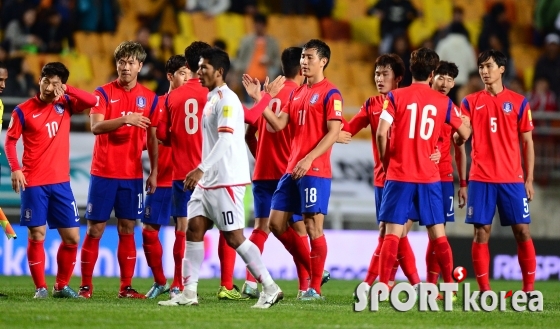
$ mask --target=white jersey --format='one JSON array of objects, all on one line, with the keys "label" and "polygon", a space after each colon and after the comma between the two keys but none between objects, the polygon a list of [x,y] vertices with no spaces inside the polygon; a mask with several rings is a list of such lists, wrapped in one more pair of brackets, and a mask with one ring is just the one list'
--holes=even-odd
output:
[{"label": "white jersey", "polygon": [[202,161],[207,158],[218,140],[220,132],[233,134],[233,142],[223,157],[208,170],[207,169],[199,183],[200,187],[207,188],[247,185],[251,183],[248,157],[245,142],[245,133],[244,114],[243,107],[237,95],[224,84],[208,93],[207,98],[208,100],[204,108],[202,124],[203,130]]}]

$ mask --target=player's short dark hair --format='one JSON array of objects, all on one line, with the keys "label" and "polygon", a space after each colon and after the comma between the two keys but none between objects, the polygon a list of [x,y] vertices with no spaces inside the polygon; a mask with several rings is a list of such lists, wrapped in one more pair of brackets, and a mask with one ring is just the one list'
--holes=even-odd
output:
[{"label": "player's short dark hair", "polygon": [[426,81],[429,77],[431,73],[435,70],[439,62],[439,56],[435,51],[428,48],[422,47],[412,52],[410,62],[410,66],[411,74],[414,79],[418,81]]},{"label": "player's short dark hair", "polygon": [[285,77],[291,79],[295,78],[299,74],[300,70],[300,61],[301,57],[302,49],[301,47],[290,47],[285,49],[282,53],[281,58],[282,70]]},{"label": "player's short dark hair", "polygon": [[218,48],[213,47],[206,49],[202,50],[200,57],[204,59],[208,60],[209,64],[213,66],[215,70],[223,69],[222,74],[224,81],[230,68],[230,62],[229,55],[224,51]]},{"label": "player's short dark hair", "polygon": [[0,69],[6,69],[7,71],[7,65],[4,63],[6,62],[0,61]]},{"label": "player's short dark hair", "polygon": [[63,63],[59,62],[50,62],[43,66],[41,73],[40,78],[47,77],[47,78],[55,76],[58,76],[64,85],[67,81],[69,77],[69,71],[65,65]]},{"label": "player's short dark hair", "polygon": [[304,44],[302,48],[304,49],[302,50],[311,49],[316,49],[319,59],[325,58],[327,59],[327,63],[325,65],[323,69],[326,69],[330,61],[331,52],[330,48],[326,43],[321,40],[315,39],[311,39],[311,40]]},{"label": "player's short dark hair", "polygon": [[182,55],[172,55],[168,60],[165,65],[166,74],[167,73],[174,74],[175,72],[186,65],[186,60],[184,56]]},{"label": "player's short dark hair", "polygon": [[186,65],[192,72],[196,72],[198,70],[199,62],[201,55],[201,51],[212,48],[209,44],[201,41],[195,41],[185,48],[184,55],[186,59]]},{"label": "player's short dark hair", "polygon": [[484,51],[483,52],[479,54],[477,64],[478,66],[492,58],[493,58],[499,68],[503,66],[505,69],[507,65],[507,58],[504,53],[501,52],[497,50],[492,49]]},{"label": "player's short dark hair", "polygon": [[114,57],[115,61],[120,61],[118,60],[129,58],[133,58],[137,59],[140,63],[144,62],[147,56],[146,52],[140,43],[132,41],[125,41],[118,45],[114,52]]},{"label": "player's short dark hair", "polygon": [[396,78],[400,77],[404,77],[405,71],[405,65],[401,57],[393,53],[388,53],[390,54],[385,54],[378,57],[375,62],[374,66],[374,70],[378,67],[385,67],[389,66],[394,73],[395,77]]},{"label": "player's short dark hair", "polygon": [[225,51],[227,51],[227,45],[225,41],[221,39],[215,39],[212,45],[215,47],[216,47]]},{"label": "player's short dark hair", "polygon": [[458,75],[459,71],[457,65],[454,63],[446,61],[440,61],[437,67],[434,72],[434,75],[446,75],[452,77],[454,80]]},{"label": "player's short dark hair", "polygon": [[261,13],[257,13],[253,15],[253,22],[255,23],[259,23],[265,25],[267,25],[267,20],[268,22],[267,16]]}]

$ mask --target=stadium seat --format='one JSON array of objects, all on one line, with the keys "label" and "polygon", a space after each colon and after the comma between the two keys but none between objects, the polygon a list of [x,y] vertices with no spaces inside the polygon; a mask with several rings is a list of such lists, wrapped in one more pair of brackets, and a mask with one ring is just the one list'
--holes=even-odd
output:
[{"label": "stadium seat", "polygon": [[81,84],[85,83],[93,79],[93,74],[90,61],[90,57],[84,54],[78,53],[70,53],[63,56],[62,59],[71,73],[69,77],[68,82],[70,85]]},{"label": "stadium seat", "polygon": [[372,16],[368,16],[363,18],[355,19],[350,22],[351,26],[352,36],[352,40],[371,44],[378,45],[380,41],[380,20],[376,17]]},{"label": "stadium seat", "polygon": [[159,33],[152,33],[149,38],[148,43],[151,48],[157,53],[161,45],[162,35]]},{"label": "stadium seat", "polygon": [[173,41],[174,51],[177,54],[184,54],[184,51],[186,47],[196,40],[193,35],[188,35],[178,34],[173,37]]},{"label": "stadium seat", "polygon": [[517,72],[518,76],[524,76],[525,69],[529,67],[534,68],[535,65],[540,53],[539,49],[531,45],[525,44],[515,44],[511,46],[510,50],[514,65]]},{"label": "stadium seat", "polygon": [[134,12],[127,12],[119,21],[116,32],[115,33],[120,41],[133,40],[135,39],[137,31],[139,27],[139,22]]},{"label": "stadium seat", "polygon": [[30,73],[33,74],[34,78],[38,81],[40,75],[41,69],[41,55],[29,53],[25,55],[23,64]]},{"label": "stadium seat", "polygon": [[179,24],[180,34],[186,36],[194,36],[193,22],[192,21],[191,15],[184,11],[180,11],[177,15],[177,19]]},{"label": "stadium seat", "polygon": [[465,21],[465,26],[469,34],[470,39],[470,43],[476,48],[478,43],[478,39],[482,29],[482,23],[481,19],[476,21]]},{"label": "stadium seat", "polygon": [[423,10],[424,19],[428,20],[431,22],[435,23],[438,28],[446,26],[452,21],[453,9],[453,4],[448,0],[423,0],[423,8],[417,8]]},{"label": "stadium seat", "polygon": [[367,3],[372,3],[372,1],[362,0],[346,0],[344,1],[335,1],[335,5],[333,11],[333,17],[340,20],[345,20],[350,21],[354,19],[366,17],[367,10],[370,5]]},{"label": "stadium seat", "polygon": [[97,33],[78,31],[74,33],[75,42],[78,52],[92,57],[97,55],[103,52],[102,41],[100,35]]},{"label": "stadium seat", "polygon": [[479,22],[482,18],[486,12],[486,7],[485,0],[453,0],[455,6],[461,7],[464,11],[464,17],[465,21],[474,21]]},{"label": "stadium seat", "polygon": [[369,89],[374,88],[373,78],[374,74],[373,72],[374,68],[373,67],[373,63],[359,62],[351,62],[348,66],[350,73],[352,84],[354,86],[365,90]]},{"label": "stadium seat", "polygon": [[298,41],[302,43],[309,41],[311,39],[317,39],[321,37],[320,28],[319,23],[316,17],[312,16],[291,16],[291,22],[297,26],[298,37]]},{"label": "stadium seat", "polygon": [[436,23],[422,18],[418,18],[413,21],[410,25],[408,29],[408,34],[410,43],[414,48],[418,47],[426,40],[432,37],[432,36],[438,27]]},{"label": "stadium seat", "polygon": [[338,20],[327,17],[320,20],[321,34],[322,38],[326,40],[350,40],[351,36],[351,29],[350,24],[346,21]]},{"label": "stadium seat", "polygon": [[215,17],[216,23],[216,30],[217,38],[221,39],[225,41],[227,46],[227,51],[230,56],[235,56],[239,47],[240,42],[243,37],[247,34],[245,27],[245,17],[237,14],[227,13],[226,14],[222,14]]},{"label": "stadium seat", "polygon": [[100,36],[101,38],[103,55],[106,56],[113,56],[115,48],[124,40],[119,39],[118,35],[111,33],[101,33]]},{"label": "stadium seat", "polygon": [[528,0],[518,1],[520,0],[486,0],[486,11],[489,12],[492,6],[496,3],[497,3],[501,2],[505,7],[506,11],[507,19],[511,24],[515,24],[517,23],[516,12],[516,3],[523,2],[528,2]]},{"label": "stadium seat", "polygon": [[523,81],[525,89],[525,90],[530,91],[533,89],[533,82],[535,70],[534,66],[530,66],[523,69]]},{"label": "stadium seat", "polygon": [[527,27],[529,28],[533,25],[534,17],[535,4],[535,0],[527,0],[523,1],[519,1],[515,2],[515,25]]},{"label": "stadium seat", "polygon": [[215,39],[217,35],[216,30],[216,23],[214,17],[209,17],[203,13],[192,13],[191,16],[193,24],[193,29],[195,33],[195,39],[206,42],[212,44]]},{"label": "stadium seat", "polygon": [[269,35],[274,36],[282,48],[284,45],[291,46],[299,45],[301,41],[298,39],[297,26],[289,25],[294,23],[286,16],[274,14],[268,17],[268,27],[267,31]]},{"label": "stadium seat", "polygon": [[91,65],[95,83],[98,86],[102,85],[108,82],[111,76],[115,73],[116,69],[114,61],[112,56],[96,56],[91,58]]}]

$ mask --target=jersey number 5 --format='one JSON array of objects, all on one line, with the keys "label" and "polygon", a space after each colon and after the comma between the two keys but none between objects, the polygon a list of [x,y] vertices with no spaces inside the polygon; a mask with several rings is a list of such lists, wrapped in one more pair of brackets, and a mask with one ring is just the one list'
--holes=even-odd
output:
[{"label": "jersey number 5", "polygon": [[185,129],[188,134],[194,134],[198,132],[199,126],[199,121],[197,116],[198,112],[198,104],[196,99],[188,99],[185,103],[184,107],[185,109]]},{"label": "jersey number 5", "polygon": [[[434,129],[435,123],[433,117],[437,115],[437,110],[435,106],[428,104],[423,107],[422,110],[419,135],[422,139],[427,140],[432,136]],[[418,106],[416,102],[411,104],[407,105],[407,110],[411,111],[411,116],[409,134],[409,138],[413,139],[415,138],[416,124]],[[431,117],[427,117],[430,115]]]}]

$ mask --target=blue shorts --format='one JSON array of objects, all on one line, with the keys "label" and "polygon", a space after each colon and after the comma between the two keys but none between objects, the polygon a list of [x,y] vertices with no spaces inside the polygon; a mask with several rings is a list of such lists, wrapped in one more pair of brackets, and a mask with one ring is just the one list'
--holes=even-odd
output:
[{"label": "blue shorts", "polygon": [[303,221],[303,217],[302,216],[297,214],[293,214],[291,220],[289,220],[293,223],[294,223],[298,222]]},{"label": "blue shorts", "polygon": [[379,220],[384,222],[405,225],[409,218],[412,217],[411,207],[415,207],[418,212],[419,225],[428,226],[439,224],[443,224],[445,221],[442,211],[443,208],[441,182],[427,183],[412,183],[388,180],[385,184],[379,217],[378,215]]},{"label": "blue shorts", "polygon": [[455,222],[454,213],[454,186],[453,182],[441,182],[443,201],[443,209],[444,215],[446,222]]},{"label": "blue shorts", "polygon": [[86,213],[86,219],[96,221],[105,221],[109,220],[113,209],[115,210],[115,216],[119,219],[125,219],[134,220],[142,218],[143,210],[143,179],[120,179],[108,178],[91,175]]},{"label": "blue shorts", "polygon": [[168,225],[171,214],[171,201],[172,187],[158,187],[154,193],[146,196],[144,214],[142,222],[147,224],[162,225]]},{"label": "blue shorts", "polygon": [[502,226],[508,226],[516,224],[530,224],[530,220],[529,205],[524,185],[523,183],[489,183],[474,181],[470,181],[468,191],[467,214],[466,223],[484,225],[491,225],[494,217],[496,206],[500,217],[500,222]]},{"label": "blue shorts", "polygon": [[291,174],[284,174],[280,180],[277,188],[273,195],[271,205],[271,209],[299,214],[310,213],[318,213],[327,214],[331,188],[331,179],[312,176],[304,176],[297,180],[292,179]]},{"label": "blue shorts", "polygon": [[271,208],[271,204],[273,195],[277,188],[279,181],[277,180],[256,180],[258,181],[253,181],[253,185],[252,192],[253,190],[254,208],[255,218],[269,218]]},{"label": "blue shorts", "polygon": [[190,200],[193,191],[191,190],[184,191],[184,185],[183,181],[179,180],[173,180],[172,185],[172,196],[171,211],[171,215],[175,217],[187,217],[187,205]]},{"label": "blue shorts", "polygon": [[[383,196],[383,192],[384,188],[382,187],[378,187],[374,186],[375,199],[375,203],[377,219],[377,223],[379,226],[380,222],[379,217]],[[419,212],[415,206],[416,205],[412,204],[409,211],[408,215],[408,219],[409,219],[413,221],[418,221],[419,219]]]},{"label": "blue shorts", "polygon": [[69,182],[54,184],[39,186],[28,187],[21,191],[21,210],[20,225],[30,227],[44,226],[48,223],[49,229],[80,227],[80,218],[77,205]]}]

